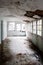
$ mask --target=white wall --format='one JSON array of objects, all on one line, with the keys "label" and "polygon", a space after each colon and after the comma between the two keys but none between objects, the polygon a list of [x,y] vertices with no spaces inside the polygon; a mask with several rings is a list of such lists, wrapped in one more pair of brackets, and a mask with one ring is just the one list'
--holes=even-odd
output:
[{"label": "white wall", "polygon": [[3,41],[7,36],[7,24],[6,20],[3,20]]},{"label": "white wall", "polygon": [[1,20],[0,22],[0,45],[1,43]]}]

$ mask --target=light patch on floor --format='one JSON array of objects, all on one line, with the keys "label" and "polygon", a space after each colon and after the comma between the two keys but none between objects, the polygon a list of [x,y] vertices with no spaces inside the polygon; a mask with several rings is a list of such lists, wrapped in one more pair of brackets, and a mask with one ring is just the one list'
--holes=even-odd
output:
[{"label": "light patch on floor", "polygon": [[9,45],[8,44],[11,54],[12,54],[25,53],[29,53],[30,54],[35,53],[30,49],[28,49],[25,43],[26,43],[26,39],[25,41],[26,37],[11,37],[9,38],[11,41]]}]

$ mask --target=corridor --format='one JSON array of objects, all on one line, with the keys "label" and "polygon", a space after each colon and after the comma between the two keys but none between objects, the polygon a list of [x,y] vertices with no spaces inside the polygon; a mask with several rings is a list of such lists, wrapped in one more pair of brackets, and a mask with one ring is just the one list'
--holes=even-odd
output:
[{"label": "corridor", "polygon": [[0,65],[43,65],[43,0],[0,0]]}]

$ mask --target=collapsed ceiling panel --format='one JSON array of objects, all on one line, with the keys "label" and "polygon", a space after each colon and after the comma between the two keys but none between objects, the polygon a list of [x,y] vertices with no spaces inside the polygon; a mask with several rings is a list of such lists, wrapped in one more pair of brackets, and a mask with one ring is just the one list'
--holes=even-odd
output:
[{"label": "collapsed ceiling panel", "polygon": [[32,17],[36,15],[36,19],[37,18],[43,17],[43,10],[38,10],[34,11],[26,11],[26,14],[25,12],[24,16],[31,17]]},{"label": "collapsed ceiling panel", "polygon": [[[24,16],[26,14],[26,12],[29,12],[27,14],[28,17],[32,17],[34,19],[34,16],[37,18],[39,16],[40,19],[40,16],[43,17],[43,0],[0,0],[0,14],[1,16]],[[35,15],[37,15],[36,17]],[[39,10],[39,11],[36,10]],[[40,12],[39,12],[40,11]]]}]

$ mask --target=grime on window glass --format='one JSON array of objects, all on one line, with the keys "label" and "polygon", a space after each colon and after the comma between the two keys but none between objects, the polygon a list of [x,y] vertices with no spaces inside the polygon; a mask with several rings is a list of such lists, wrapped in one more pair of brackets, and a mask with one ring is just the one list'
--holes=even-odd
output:
[{"label": "grime on window glass", "polygon": [[42,20],[38,20],[37,23],[37,35],[43,36],[42,35]]},{"label": "grime on window glass", "polygon": [[26,36],[25,24],[26,23],[22,23],[14,22],[8,22],[8,28],[7,26],[8,30],[8,36]]},{"label": "grime on window glass", "polygon": [[25,31],[25,24],[22,24],[22,31]]},{"label": "grime on window glass", "polygon": [[32,33],[32,22],[28,24],[28,31]]},{"label": "grime on window glass", "polygon": [[33,33],[36,34],[36,21],[33,21]]},{"label": "grime on window glass", "polygon": [[8,30],[15,30],[15,23],[13,22],[9,22],[8,26]]},{"label": "grime on window glass", "polygon": [[20,24],[16,24],[16,30],[19,31],[21,30],[21,28]]}]

